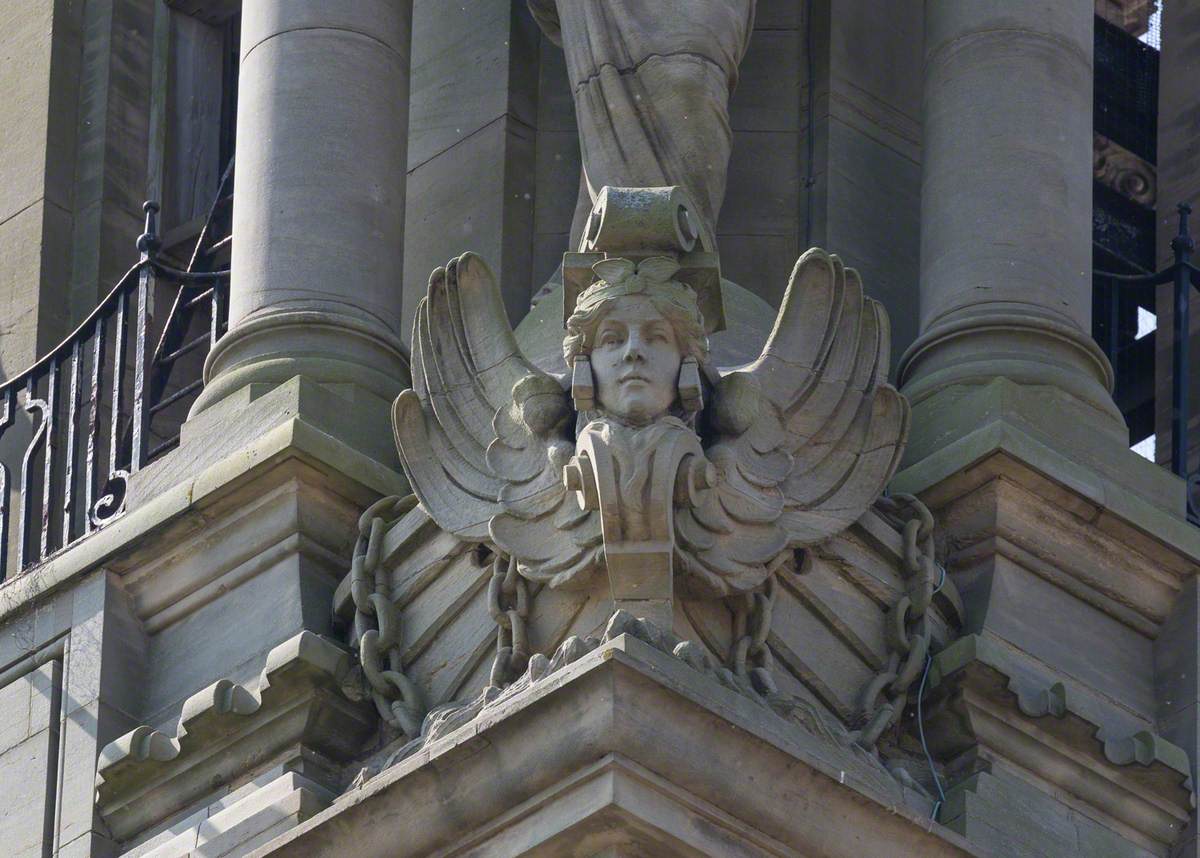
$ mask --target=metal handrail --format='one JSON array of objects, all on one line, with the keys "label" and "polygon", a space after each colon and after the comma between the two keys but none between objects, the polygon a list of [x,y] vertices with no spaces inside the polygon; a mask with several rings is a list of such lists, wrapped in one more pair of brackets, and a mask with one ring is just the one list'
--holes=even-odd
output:
[{"label": "metal handrail", "polygon": [[1095,271],[1095,275],[1129,287],[1146,287],[1173,283],[1172,372],[1171,466],[1174,473],[1188,481],[1188,514],[1193,523],[1200,524],[1200,474],[1187,474],[1188,423],[1190,419],[1189,384],[1190,368],[1189,357],[1191,288],[1200,288],[1200,269],[1190,261],[1195,244],[1189,232],[1188,219],[1193,209],[1186,202],[1177,206],[1178,230],[1171,243],[1174,256],[1173,263],[1161,271],[1143,275],[1124,275],[1113,272]]},{"label": "metal handrail", "polygon": [[[154,296],[159,281],[178,285],[180,294],[205,284],[212,318],[208,344],[210,349],[223,332],[223,308],[226,304],[229,271],[182,271],[157,258],[162,243],[157,233],[157,203],[145,203],[145,230],[136,242],[140,257],[69,336],[23,371],[0,385],[0,445],[0,478],[0,582],[14,569],[19,574],[111,522],[124,512],[128,479],[168,445],[149,448],[151,418],[182,398],[178,391],[167,395],[164,384],[148,384],[155,360],[151,342]],[[17,425],[18,405],[28,416],[26,432],[13,446],[11,430]],[[19,493],[14,497],[14,475],[19,472]],[[16,512],[17,534],[12,538],[11,520]],[[182,386],[190,392],[199,388],[198,382]]]}]

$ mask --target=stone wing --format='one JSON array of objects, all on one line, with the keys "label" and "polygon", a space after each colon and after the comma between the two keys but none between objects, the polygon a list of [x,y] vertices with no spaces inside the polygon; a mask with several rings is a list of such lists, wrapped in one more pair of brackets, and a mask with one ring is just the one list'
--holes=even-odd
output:
[{"label": "stone wing", "polygon": [[858,272],[846,268],[838,257],[815,248],[806,252],[795,266],[774,328],[758,360],[723,376],[716,386],[710,419],[718,434],[707,454],[721,472],[720,484],[694,509],[680,512],[678,527],[685,563],[705,589],[741,591],[758,585],[790,549],[818,543],[851,525],[875,501],[894,472],[908,436],[909,403],[886,381],[890,348],[888,319],[881,305],[864,295]]},{"label": "stone wing", "polygon": [[601,549],[600,525],[593,514],[581,510],[562,484],[562,465],[574,450],[565,433],[574,412],[560,383],[525,360],[510,328],[495,277],[480,257],[469,253],[434,271],[416,313],[412,342],[412,389],[400,394],[393,408],[393,426],[402,463],[421,505],[438,526],[463,540],[484,543],[516,558],[523,572],[546,581],[587,568]]}]

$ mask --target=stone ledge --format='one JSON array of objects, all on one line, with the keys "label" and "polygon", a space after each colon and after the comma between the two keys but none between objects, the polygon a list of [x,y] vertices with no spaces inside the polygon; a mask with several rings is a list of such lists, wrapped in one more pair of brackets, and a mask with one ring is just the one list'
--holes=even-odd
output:
[{"label": "stone ledge", "polygon": [[[479,854],[471,845],[481,842],[497,844],[537,809],[537,836],[545,843],[544,856],[579,854],[569,831],[582,832],[595,824],[609,832],[676,831],[680,813],[702,825],[717,818],[706,809],[718,809],[720,835],[742,845],[743,854],[772,854],[773,843],[786,844],[787,853],[859,858],[863,855],[959,856],[980,854],[962,839],[901,802],[881,800],[878,789],[837,763],[846,751],[782,718],[674,657],[624,633],[386,770],[338,799],[332,807],[255,852],[256,856],[336,856],[351,850],[360,858],[391,856],[401,841],[409,854]],[[642,820],[631,820],[616,800],[593,800],[583,811],[555,798],[570,794],[569,784],[585,782],[620,759],[621,779],[637,777],[669,806],[642,805]],[[656,855],[695,855],[667,842]]]},{"label": "stone ledge", "polygon": [[928,685],[930,697],[945,701],[932,707],[926,734],[938,757],[962,755],[978,749],[977,757],[987,765],[994,759],[1005,760],[1054,788],[1056,797],[1075,796],[1080,812],[1118,831],[1129,829],[1144,841],[1160,845],[1173,843],[1195,804],[1187,752],[1145,729],[1121,738],[1102,738],[1101,726],[1078,712],[1064,682],[1036,684],[1021,676],[999,646],[976,634],[957,641],[934,658]]},{"label": "stone ledge", "polygon": [[242,854],[329,806],[333,796],[319,784],[293,771],[289,771],[258,787],[228,806],[214,806],[211,813],[202,816],[183,829],[165,832],[151,842],[140,845],[127,854],[132,858],[183,858],[188,855],[197,858],[220,858],[227,855]]},{"label": "stone ledge", "polygon": [[328,640],[306,631],[271,650],[256,689],[249,689],[223,679],[187,699],[174,738],[144,725],[107,745],[100,754],[96,778],[96,807],[115,837],[122,841],[196,802],[215,789],[290,746],[300,744],[340,761],[356,754],[375,727],[376,717],[367,706],[349,702],[339,689],[351,665],[349,654]]},{"label": "stone ledge", "polygon": [[[1113,586],[1126,613],[1113,611],[1114,600],[1092,597],[1105,595],[1090,580],[1097,558],[1058,554],[1050,563],[1080,584],[1075,594],[1127,624],[1131,622],[1144,634],[1152,634],[1168,613],[1183,579],[1193,574],[1200,559],[1200,529],[1189,524],[1182,515],[1182,493],[1177,515],[1166,512],[1094,470],[1063,457],[1014,424],[997,419],[897,474],[890,489],[918,494],[936,514],[989,483],[1002,478],[1077,520],[1081,529],[1094,530],[1121,545],[1136,562],[1122,563],[1110,570],[1122,580]],[[1163,471],[1162,482],[1182,491],[1182,481]],[[1157,468],[1141,459],[1139,467]],[[1130,609],[1140,616],[1131,619]]]},{"label": "stone ledge", "polygon": [[602,855],[606,849],[625,849],[627,854],[663,856],[703,854],[737,858],[755,856],[798,856],[799,852],[747,826],[720,809],[618,754],[608,754],[598,762],[553,785],[438,854],[502,855],[537,854]]},{"label": "stone ledge", "polygon": [[[147,557],[155,555],[155,538],[172,539],[203,528],[211,511],[247,483],[294,459],[309,465],[328,478],[330,486],[365,506],[380,495],[408,493],[404,477],[306,420],[298,410],[277,425],[268,428],[244,446],[224,453],[218,460],[176,484],[157,490],[115,522],[82,540],[51,559],[0,585],[0,622],[8,619],[27,605],[101,565],[110,564],[117,571],[136,565],[138,552]],[[256,402],[265,404],[269,398],[299,397],[309,384],[295,378]],[[136,476],[152,476],[153,465]]]}]

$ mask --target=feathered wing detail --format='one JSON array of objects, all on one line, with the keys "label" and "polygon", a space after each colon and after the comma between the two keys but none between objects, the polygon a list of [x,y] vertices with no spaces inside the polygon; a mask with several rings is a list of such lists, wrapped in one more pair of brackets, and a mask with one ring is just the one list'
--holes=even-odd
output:
[{"label": "feathered wing detail", "polygon": [[697,589],[717,595],[756,587],[785,556],[787,549],[813,544],[838,533],[859,518],[892,477],[907,439],[910,413],[906,399],[886,382],[890,347],[887,316],[880,304],[865,296],[857,271],[846,269],[838,257],[815,248],[805,253],[795,266],[774,328],[757,362],[726,375],[717,383],[709,419],[718,434],[707,452],[722,477],[697,508],[680,509],[676,524],[683,563]]},{"label": "feathered wing detail", "polygon": [[431,274],[427,295],[417,307],[412,340],[412,389],[402,393],[393,406],[393,422],[399,453],[413,490],[437,525],[464,540],[484,542],[517,559],[521,573],[535,580],[562,585],[602,560],[602,540],[598,515],[581,510],[562,482],[562,465],[574,450],[565,432],[573,411],[560,383],[528,362],[517,347],[493,274],[478,256],[467,253]]}]

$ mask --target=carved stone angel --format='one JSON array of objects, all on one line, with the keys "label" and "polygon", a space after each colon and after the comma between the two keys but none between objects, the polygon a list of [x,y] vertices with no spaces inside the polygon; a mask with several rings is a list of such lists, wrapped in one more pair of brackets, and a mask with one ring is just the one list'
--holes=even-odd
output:
[{"label": "carved stone angel", "polygon": [[434,272],[416,315],[412,349],[413,389],[401,394],[394,406],[395,437],[414,491],[437,525],[465,540],[487,544],[513,561],[521,577],[559,589],[607,575],[615,606],[669,623],[674,584],[693,597],[721,598],[755,591],[800,548],[823,540],[853,524],[878,496],[897,465],[909,429],[908,403],[887,383],[888,325],[883,307],[864,295],[859,276],[836,257],[814,248],[798,259],[773,329],[757,361],[734,369],[711,366],[701,297],[682,277],[679,256],[614,254],[593,265],[594,280],[567,309],[563,376],[547,375],[523,356],[508,324],[496,280],[480,257],[467,253]]}]

